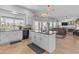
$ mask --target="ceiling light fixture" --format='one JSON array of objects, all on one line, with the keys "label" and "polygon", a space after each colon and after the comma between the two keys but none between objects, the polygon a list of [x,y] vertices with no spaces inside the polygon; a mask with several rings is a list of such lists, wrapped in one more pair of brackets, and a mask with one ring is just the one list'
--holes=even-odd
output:
[{"label": "ceiling light fixture", "polygon": [[53,6],[49,5],[48,6],[47,12],[41,14],[41,16],[48,16],[48,13],[52,11],[52,7]]},{"label": "ceiling light fixture", "polygon": [[37,16],[37,15],[34,11],[32,14],[33,16]]},{"label": "ceiling light fixture", "polygon": [[49,4],[48,6],[48,11],[49,13],[52,9],[52,8]]}]

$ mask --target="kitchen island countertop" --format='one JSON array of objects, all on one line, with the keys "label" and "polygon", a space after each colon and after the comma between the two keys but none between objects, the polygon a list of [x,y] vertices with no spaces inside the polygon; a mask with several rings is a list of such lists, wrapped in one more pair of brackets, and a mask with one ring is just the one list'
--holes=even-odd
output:
[{"label": "kitchen island countertop", "polygon": [[50,34],[51,33],[47,33],[37,32],[32,30],[30,31],[38,33],[48,35],[56,34],[56,31],[52,31],[54,32]]}]

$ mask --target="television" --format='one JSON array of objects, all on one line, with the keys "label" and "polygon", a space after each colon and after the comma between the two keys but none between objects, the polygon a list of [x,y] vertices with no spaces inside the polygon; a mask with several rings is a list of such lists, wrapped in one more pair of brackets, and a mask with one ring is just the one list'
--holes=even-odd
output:
[{"label": "television", "polygon": [[62,26],[67,26],[69,24],[66,22],[62,22]]}]

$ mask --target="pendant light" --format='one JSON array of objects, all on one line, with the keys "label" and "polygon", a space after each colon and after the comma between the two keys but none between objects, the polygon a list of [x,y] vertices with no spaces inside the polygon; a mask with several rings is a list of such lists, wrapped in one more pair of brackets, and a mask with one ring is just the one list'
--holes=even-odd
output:
[{"label": "pendant light", "polygon": [[52,8],[49,4],[48,7],[47,12],[41,14],[41,16],[44,16],[42,17],[46,16],[45,17],[49,15],[47,14],[52,11]]},{"label": "pendant light", "polygon": [[52,9],[51,5],[48,5],[48,12],[52,11]]}]

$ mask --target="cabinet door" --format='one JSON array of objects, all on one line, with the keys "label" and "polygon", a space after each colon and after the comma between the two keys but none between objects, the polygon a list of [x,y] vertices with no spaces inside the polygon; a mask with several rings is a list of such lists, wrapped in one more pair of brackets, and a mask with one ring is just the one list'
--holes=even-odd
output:
[{"label": "cabinet door", "polygon": [[32,37],[32,33],[34,32],[30,31],[29,32],[29,37]]},{"label": "cabinet door", "polygon": [[30,30],[29,31],[29,35],[30,39],[33,32]]},{"label": "cabinet door", "polygon": [[1,38],[0,43],[1,44],[10,42],[10,37],[8,40],[9,34],[5,32],[2,32],[0,38]]},{"label": "cabinet door", "polygon": [[48,35],[42,35],[41,44],[42,48],[46,50],[47,52],[49,48],[49,42],[50,38],[49,40]]},{"label": "cabinet door", "polygon": [[52,53],[54,51],[56,43],[55,45],[55,41],[56,39],[55,36],[57,35],[42,35],[42,41],[41,39],[42,48],[49,52],[50,53]]},{"label": "cabinet door", "polygon": [[36,33],[36,35],[35,39],[36,45],[40,46],[41,45],[40,40],[40,33]]},{"label": "cabinet door", "polygon": [[35,42],[35,33],[34,32],[30,32],[30,35],[32,42]]},{"label": "cabinet door", "polygon": [[15,32],[10,32],[10,37],[8,39],[12,38],[11,39],[10,41],[12,42],[15,41],[22,40],[22,35],[23,35],[22,31],[13,31]]},{"label": "cabinet door", "polygon": [[53,51],[55,49],[56,45],[56,34],[53,34],[53,35],[48,38],[50,38],[49,43],[49,51]]},{"label": "cabinet door", "polygon": [[33,43],[36,43],[36,36],[34,34],[31,39]]}]

